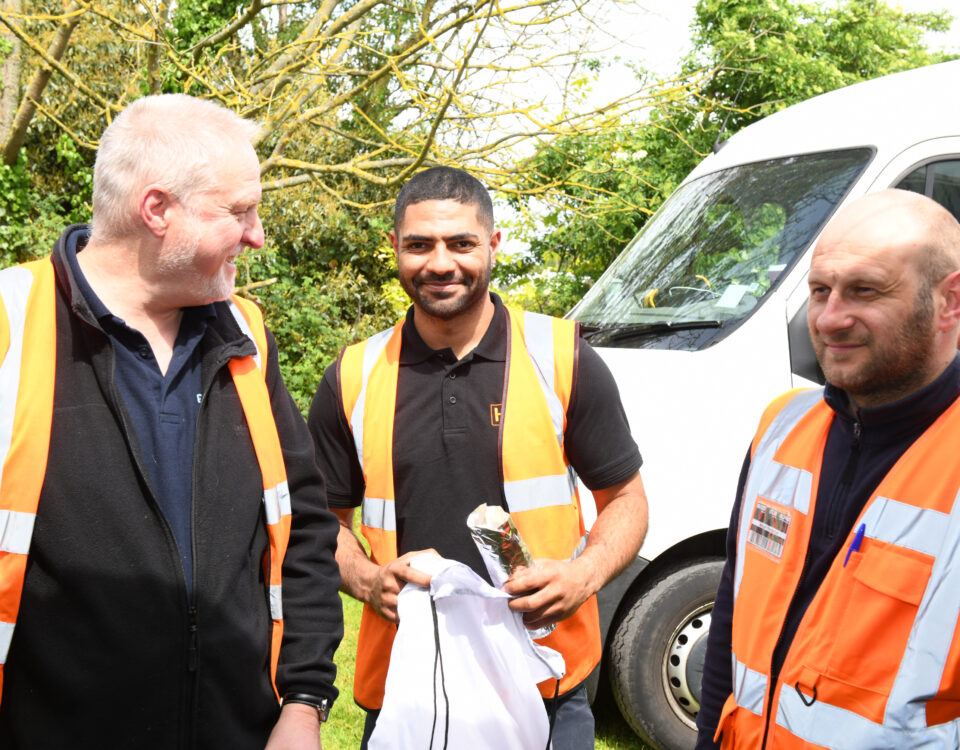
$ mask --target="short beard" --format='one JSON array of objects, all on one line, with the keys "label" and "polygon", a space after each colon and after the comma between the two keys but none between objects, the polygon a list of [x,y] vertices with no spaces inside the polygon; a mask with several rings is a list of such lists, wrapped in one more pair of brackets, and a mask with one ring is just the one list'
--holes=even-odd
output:
[{"label": "short beard", "polygon": [[928,380],[928,366],[934,346],[936,334],[932,324],[934,311],[931,285],[922,283],[910,316],[903,320],[892,341],[881,351],[875,352],[873,358],[855,371],[844,374],[842,368],[835,369],[825,358],[826,346],[821,338],[815,340],[816,354],[827,379],[831,384],[844,390],[861,406],[877,406],[899,400],[926,384]]},{"label": "short beard", "polygon": [[225,300],[233,294],[235,277],[226,281],[219,272],[215,277],[205,276],[197,272],[194,266],[194,260],[198,250],[202,233],[202,228],[199,222],[193,236],[166,248],[164,253],[157,260],[157,272],[164,278],[181,278],[178,291],[194,300],[187,306],[195,306]]},{"label": "short beard", "polygon": [[[474,278],[460,277],[453,273],[441,276],[426,273],[418,275],[409,281],[401,276],[400,280],[401,286],[418,308],[431,317],[446,321],[453,319],[482,302],[488,294],[490,275],[492,260]],[[457,281],[463,284],[465,293],[448,299],[434,299],[420,290],[424,284],[438,281],[442,282]]]}]

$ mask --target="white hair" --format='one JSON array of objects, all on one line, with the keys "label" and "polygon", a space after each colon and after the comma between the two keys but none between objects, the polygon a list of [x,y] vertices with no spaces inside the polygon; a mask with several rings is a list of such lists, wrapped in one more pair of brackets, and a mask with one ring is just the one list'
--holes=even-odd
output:
[{"label": "white hair", "polygon": [[139,219],[136,203],[141,192],[147,185],[155,185],[171,193],[185,205],[194,192],[210,188],[214,180],[213,167],[218,163],[220,155],[235,149],[238,141],[251,143],[257,136],[261,126],[213,102],[182,94],[146,96],[133,102],[113,120],[101,137],[94,168],[92,238],[96,242],[106,242],[118,239],[134,230]]}]

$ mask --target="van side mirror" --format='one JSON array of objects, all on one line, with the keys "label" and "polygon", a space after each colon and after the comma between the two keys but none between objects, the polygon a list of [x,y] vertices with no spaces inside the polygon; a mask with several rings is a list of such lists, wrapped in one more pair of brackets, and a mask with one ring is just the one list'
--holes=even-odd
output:
[{"label": "van side mirror", "polygon": [[796,375],[823,385],[826,380],[818,362],[810,339],[807,321],[807,301],[805,301],[788,324],[788,341],[792,374]]}]

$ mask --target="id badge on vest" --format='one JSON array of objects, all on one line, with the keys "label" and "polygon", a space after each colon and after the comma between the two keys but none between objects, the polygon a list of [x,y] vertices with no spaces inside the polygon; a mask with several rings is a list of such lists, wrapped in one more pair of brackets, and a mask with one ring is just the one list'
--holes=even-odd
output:
[{"label": "id badge on vest", "polygon": [[789,512],[779,510],[761,499],[758,499],[754,507],[747,538],[748,543],[779,559],[783,553],[791,520]]}]

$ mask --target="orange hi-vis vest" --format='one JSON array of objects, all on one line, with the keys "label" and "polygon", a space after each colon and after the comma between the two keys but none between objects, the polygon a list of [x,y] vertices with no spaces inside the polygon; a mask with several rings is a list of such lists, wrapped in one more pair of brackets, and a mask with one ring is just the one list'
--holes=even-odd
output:
[{"label": "orange hi-vis vest", "polygon": [[833,413],[817,389],[784,394],[768,407],[752,447],[752,462],[744,491],[737,534],[732,641],[733,692],[725,703],[717,731],[724,748],[762,748],[792,750],[802,748],[924,748],[932,750],[960,748],[960,459],[960,399],[952,404],[903,454],[873,492],[828,571],[796,631],[775,685],[770,686],[771,659],[804,565],[816,501],[821,464]]},{"label": "orange hi-vis vest", "polygon": [[[575,475],[563,452],[563,436],[573,383],[577,333],[575,322],[509,309],[505,398],[500,426],[500,456],[506,505],[533,557],[568,559],[577,553],[585,533]],[[373,561],[382,566],[397,557],[396,524],[392,451],[402,323],[344,349],[338,366],[343,410],[351,429],[366,484],[362,507],[362,532],[369,543]],[[371,606],[364,604],[358,641],[354,691],[356,702],[367,709],[382,707],[386,675],[396,626],[379,616]],[[592,596],[569,618],[559,623],[553,633],[539,642],[563,654],[567,670],[558,687],[562,693],[582,682],[600,660],[600,639],[596,598]],[[541,695],[553,697],[557,681],[549,680],[539,684]]]},{"label": "orange hi-vis vest", "polygon": [[[10,646],[21,599],[30,544],[46,469],[52,422],[56,363],[56,283],[53,265],[49,257],[0,271],[0,687],[2,691],[3,666]],[[283,630],[281,571],[290,531],[290,499],[283,456],[263,373],[267,359],[267,341],[262,316],[255,304],[234,295],[228,306],[242,331],[256,344],[257,355],[231,359],[228,365],[244,411],[263,479],[263,497],[270,549],[269,559],[264,559],[265,572],[269,569],[269,598],[273,623],[271,641],[271,676],[274,686]]]}]

